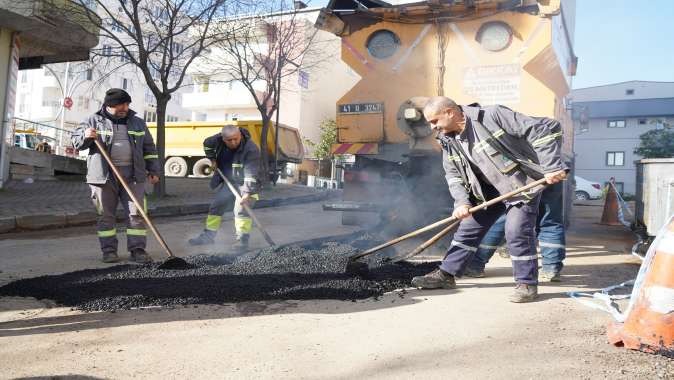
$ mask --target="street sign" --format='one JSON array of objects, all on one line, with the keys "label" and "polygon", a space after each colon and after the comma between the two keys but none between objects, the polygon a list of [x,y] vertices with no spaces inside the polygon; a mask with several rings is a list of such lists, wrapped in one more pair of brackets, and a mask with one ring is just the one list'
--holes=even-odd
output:
[{"label": "street sign", "polygon": [[64,100],[63,104],[65,108],[69,109],[73,106],[73,102],[72,98],[68,97],[67,96]]}]

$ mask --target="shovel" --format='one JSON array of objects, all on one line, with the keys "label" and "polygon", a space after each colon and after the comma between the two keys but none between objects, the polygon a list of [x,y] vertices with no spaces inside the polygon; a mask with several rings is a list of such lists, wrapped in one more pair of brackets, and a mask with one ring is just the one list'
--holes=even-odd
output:
[{"label": "shovel", "polygon": [[[260,231],[263,235],[265,239],[270,246],[275,246],[275,243],[259,221],[256,216],[253,212],[249,205],[245,203],[241,203],[244,209],[254,222]],[[229,180],[221,171],[220,169],[216,167],[215,170],[223,180],[230,190],[235,197],[237,201],[240,201],[241,197],[238,191]]]},{"label": "shovel", "polygon": [[[419,253],[434,243],[447,233],[460,221],[453,217],[449,217],[436,222],[430,225],[421,228],[360,253],[349,257],[346,268],[346,273],[361,274],[365,274],[369,270],[366,264],[356,260],[373,254],[385,248],[439,227],[452,223],[454,223],[446,228],[413,251],[414,255]],[[537,186],[547,184],[546,179],[543,178],[515,190],[474,207],[469,210],[470,214],[496,204]],[[405,258],[413,257],[413,254],[407,254]],[[396,262],[401,259],[393,259]]]},{"label": "shovel", "polygon": [[94,141],[97,147],[118,180],[122,185],[144,220],[160,244],[164,249],[168,256],[168,259],[157,268],[162,269],[173,269],[182,270],[192,268],[184,259],[174,256],[170,249],[153,224],[146,213],[143,206],[135,196],[126,181],[113,163],[106,149],[100,141],[96,138]]}]

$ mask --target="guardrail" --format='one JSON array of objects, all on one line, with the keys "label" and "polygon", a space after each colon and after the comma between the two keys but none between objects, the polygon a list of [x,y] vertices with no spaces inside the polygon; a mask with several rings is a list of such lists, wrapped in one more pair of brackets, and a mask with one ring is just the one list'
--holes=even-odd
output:
[{"label": "guardrail", "polygon": [[[71,130],[17,117],[13,117],[11,123],[11,129],[7,136],[7,142],[12,146],[28,149],[36,149],[39,142],[46,141],[50,146],[53,154],[67,157],[80,158],[78,153],[72,145],[70,137],[72,133]],[[27,137],[24,142],[16,138],[20,133]],[[71,124],[69,125],[74,129],[75,125]]]}]

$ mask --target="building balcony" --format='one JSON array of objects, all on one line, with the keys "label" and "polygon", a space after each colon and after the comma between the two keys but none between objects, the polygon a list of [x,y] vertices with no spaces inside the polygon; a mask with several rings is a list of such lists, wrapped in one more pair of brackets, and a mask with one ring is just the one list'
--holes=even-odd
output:
[{"label": "building balcony", "polygon": [[184,93],[182,96],[182,107],[192,111],[203,111],[216,109],[239,108],[256,108],[255,102],[248,90],[239,88],[230,90],[227,85],[210,85],[207,92]]},{"label": "building balcony", "polygon": [[88,60],[90,50],[98,44],[100,18],[87,8],[71,0],[41,0],[11,1],[1,0],[0,5],[0,26],[20,33],[19,68],[24,69],[37,68],[44,64],[72,61]]}]

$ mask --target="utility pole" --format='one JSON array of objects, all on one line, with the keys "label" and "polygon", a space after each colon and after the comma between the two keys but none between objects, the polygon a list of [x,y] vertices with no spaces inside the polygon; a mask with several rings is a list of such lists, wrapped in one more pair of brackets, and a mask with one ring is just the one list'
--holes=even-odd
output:
[{"label": "utility pole", "polygon": [[[62,112],[60,124],[59,138],[58,141],[59,147],[64,147],[63,140],[63,131],[65,128],[65,123],[66,111],[67,109],[65,105],[65,101],[68,96],[68,88],[69,70],[70,62],[66,62],[64,77],[64,81],[62,97],[61,101],[62,105]],[[58,154],[57,146],[54,151]]]}]

